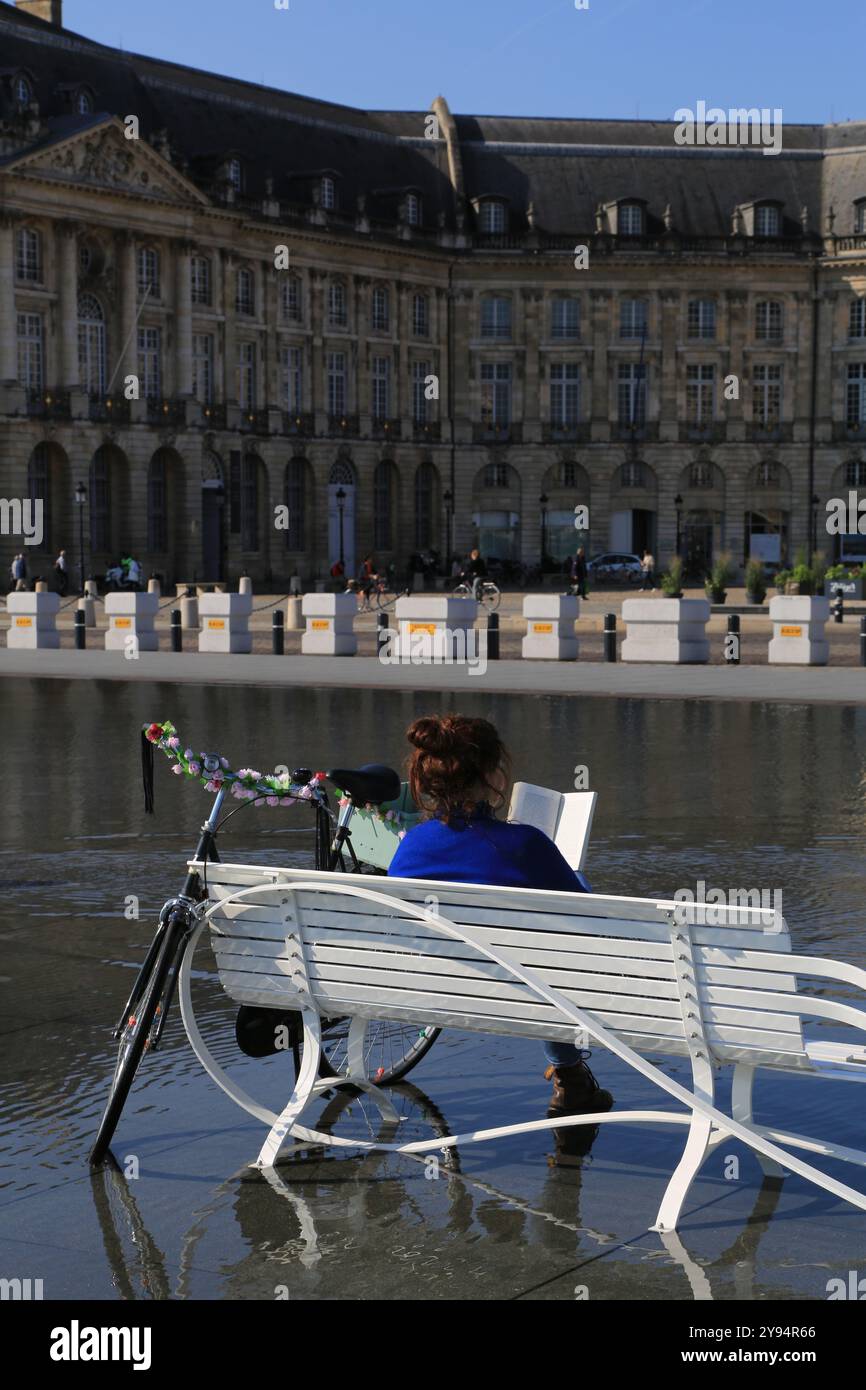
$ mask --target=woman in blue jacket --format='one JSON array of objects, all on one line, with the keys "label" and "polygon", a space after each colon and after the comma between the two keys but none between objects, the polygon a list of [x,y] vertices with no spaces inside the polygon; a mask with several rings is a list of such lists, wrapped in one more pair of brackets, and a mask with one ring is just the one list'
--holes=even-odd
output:
[{"label": "woman in blue jacket", "polygon": [[[537,828],[496,819],[496,812],[504,808],[510,780],[510,757],[494,726],[488,720],[457,715],[418,718],[406,732],[414,750],[409,763],[409,788],[415,803],[430,817],[413,828],[403,839],[389,867],[390,876],[576,892],[588,890],[549,838]],[[548,1115],[610,1109],[614,1099],[609,1092],[600,1088],[586,1061],[591,1054],[568,1043],[545,1042],[546,1078],[554,1083]]]}]

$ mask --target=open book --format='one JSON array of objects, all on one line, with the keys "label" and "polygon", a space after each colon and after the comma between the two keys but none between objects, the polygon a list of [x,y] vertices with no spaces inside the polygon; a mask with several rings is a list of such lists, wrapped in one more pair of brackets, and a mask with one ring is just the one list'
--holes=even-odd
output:
[{"label": "open book", "polygon": [[564,793],[532,784],[517,781],[514,785],[507,820],[531,825],[543,831],[555,844],[572,869],[582,870],[585,864],[597,793],[588,791]]}]

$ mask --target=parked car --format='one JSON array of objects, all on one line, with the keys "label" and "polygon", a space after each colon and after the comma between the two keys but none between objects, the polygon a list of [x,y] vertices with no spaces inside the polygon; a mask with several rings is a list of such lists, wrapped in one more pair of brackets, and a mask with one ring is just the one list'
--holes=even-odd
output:
[{"label": "parked car", "polygon": [[640,557],[633,554],[613,552],[607,552],[595,557],[588,562],[587,568],[589,577],[597,584],[605,582],[636,585],[642,583],[643,575]]}]

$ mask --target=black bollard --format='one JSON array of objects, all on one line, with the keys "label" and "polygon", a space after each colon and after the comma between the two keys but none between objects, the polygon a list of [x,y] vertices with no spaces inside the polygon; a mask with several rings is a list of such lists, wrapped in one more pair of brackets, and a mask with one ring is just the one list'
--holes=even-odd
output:
[{"label": "black bollard", "polygon": [[[730,614],[727,620],[727,631],[728,637],[725,642],[724,657],[726,664],[740,664],[740,615]],[[729,641],[732,637],[735,641]]]},{"label": "black bollard", "polygon": [[182,615],[180,609],[173,609],[171,612],[170,635],[172,652],[178,653],[182,652]]},{"label": "black bollard", "polygon": [[844,608],[844,598],[842,588],[837,586],[835,593],[835,600],[833,606],[833,616],[835,624],[840,624],[843,622]]},{"label": "black bollard", "polygon": [[866,617],[861,617],[860,622],[860,665],[866,667]]},{"label": "black bollard", "polygon": [[272,615],[272,651],[274,655],[279,656],[284,655],[285,615],[281,609],[276,609]]},{"label": "black bollard", "polygon": [[617,622],[615,614],[606,614],[604,620],[603,636],[604,656],[605,661],[615,662],[617,658]]},{"label": "black bollard", "polygon": [[489,613],[487,621],[487,655],[488,659],[500,659],[500,622],[498,613]]},{"label": "black bollard", "polygon": [[76,650],[86,650],[86,616],[85,612],[81,610],[77,610],[74,615],[74,642]]},{"label": "black bollard", "polygon": [[377,654],[380,654],[389,641],[389,615],[385,612],[379,612],[377,616]]}]

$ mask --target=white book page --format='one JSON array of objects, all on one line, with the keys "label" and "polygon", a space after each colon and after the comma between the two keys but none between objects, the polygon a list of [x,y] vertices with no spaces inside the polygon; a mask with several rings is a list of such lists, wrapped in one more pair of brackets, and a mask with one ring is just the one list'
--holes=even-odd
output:
[{"label": "white book page", "polygon": [[556,845],[572,869],[581,870],[585,867],[591,828],[597,796],[597,792],[572,792],[563,795],[561,811],[554,839]]},{"label": "white book page", "polygon": [[564,799],[562,794],[551,789],[521,782],[514,783],[508,817],[509,821],[531,825],[543,831],[551,840],[555,839],[562,804]]}]

